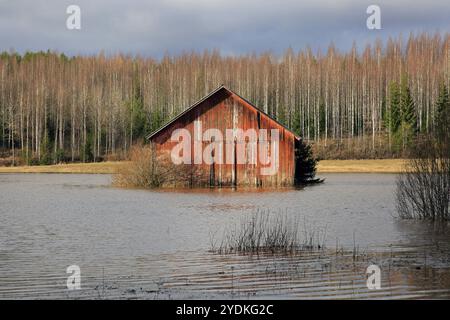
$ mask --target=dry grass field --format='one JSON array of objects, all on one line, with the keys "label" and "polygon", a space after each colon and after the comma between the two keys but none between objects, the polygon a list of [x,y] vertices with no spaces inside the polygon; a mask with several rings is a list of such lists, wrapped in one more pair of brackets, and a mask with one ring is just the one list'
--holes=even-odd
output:
[{"label": "dry grass field", "polygon": [[404,159],[371,159],[369,160],[323,160],[319,162],[317,169],[318,173],[396,173],[400,172],[405,161]]},{"label": "dry grass field", "polygon": [[0,173],[71,173],[108,174],[115,173],[118,167],[122,165],[126,164],[126,162],[120,162],[109,162],[87,163],[78,163],[64,164],[50,165],[28,166],[6,167],[0,167]]},{"label": "dry grass field", "polygon": [[[400,172],[405,160],[399,159],[379,159],[375,160],[323,160],[318,163],[318,173],[396,173]],[[110,174],[117,172],[117,169],[122,165],[126,165],[126,162],[112,162],[86,163],[62,164],[54,165],[32,166],[4,167],[0,167],[0,173],[87,173]]]}]

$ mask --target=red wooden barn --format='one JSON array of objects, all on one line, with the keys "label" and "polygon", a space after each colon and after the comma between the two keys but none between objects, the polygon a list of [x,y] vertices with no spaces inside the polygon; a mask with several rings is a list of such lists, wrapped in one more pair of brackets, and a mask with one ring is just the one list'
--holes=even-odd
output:
[{"label": "red wooden barn", "polygon": [[[221,86],[197,102],[159,129],[146,137],[153,143],[157,154],[171,154],[172,159],[179,162],[182,157],[185,161],[180,166],[190,169],[196,175],[190,175],[190,181],[183,181],[191,185],[240,186],[286,186],[294,184],[296,172],[295,150],[300,138],[294,133],[271,117],[237,94],[224,86]],[[180,133],[185,134],[180,139]]]}]

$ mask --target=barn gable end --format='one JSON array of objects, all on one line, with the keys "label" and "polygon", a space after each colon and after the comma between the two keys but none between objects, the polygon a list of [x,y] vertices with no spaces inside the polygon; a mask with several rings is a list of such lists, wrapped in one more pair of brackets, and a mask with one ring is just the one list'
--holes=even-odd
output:
[{"label": "barn gable end", "polygon": [[[196,164],[182,165],[186,166],[195,167],[196,177],[189,182],[198,185],[212,184],[220,186],[235,185],[258,186],[271,186],[290,185],[294,184],[295,164],[295,143],[299,138],[294,133],[246,100],[225,87],[221,86],[194,104],[162,127],[146,137],[156,146],[157,153],[169,153],[178,142],[170,140],[175,129],[186,129],[194,140],[195,130],[199,130],[198,123],[201,123],[201,130],[216,129],[224,133],[228,130],[240,129],[244,131],[252,128],[257,132],[267,130],[269,136],[272,129],[277,129],[279,134],[279,145],[278,168],[274,174],[266,175],[260,173],[265,164],[256,159],[252,164],[250,160],[244,163],[232,163]],[[245,150],[246,154],[252,150],[245,141],[235,141],[235,150]],[[230,142],[223,142],[224,159],[226,156],[227,146]],[[203,140],[202,144],[205,148],[210,142]],[[252,153],[248,158],[258,157]]]}]

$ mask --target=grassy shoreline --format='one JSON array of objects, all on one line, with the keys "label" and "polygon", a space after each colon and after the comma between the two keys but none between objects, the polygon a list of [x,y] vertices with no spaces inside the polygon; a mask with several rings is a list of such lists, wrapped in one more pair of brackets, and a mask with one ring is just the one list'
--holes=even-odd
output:
[{"label": "grassy shoreline", "polygon": [[0,167],[0,173],[76,173],[80,174],[84,173],[89,174],[110,174],[115,173],[118,168],[122,165],[126,164],[126,162],[112,161],[107,162],[87,163],[72,163],[68,164],[46,165],[27,166],[5,167]]},{"label": "grassy shoreline", "polygon": [[318,173],[398,173],[402,171],[402,168],[405,162],[405,159],[366,159],[362,160],[323,160],[318,163],[317,170]]},{"label": "grassy shoreline", "polygon": [[[397,173],[401,171],[401,168],[405,160],[401,159],[377,159],[375,160],[324,160],[320,161],[317,168],[317,172],[319,173]],[[79,163],[35,166],[0,167],[0,173],[70,173],[103,174],[114,174],[121,165],[126,165],[126,162],[112,161],[107,162],[91,163]]]}]

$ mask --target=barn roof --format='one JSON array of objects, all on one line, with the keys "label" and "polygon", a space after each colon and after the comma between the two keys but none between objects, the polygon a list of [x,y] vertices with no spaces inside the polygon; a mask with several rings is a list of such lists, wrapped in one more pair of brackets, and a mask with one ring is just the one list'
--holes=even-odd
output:
[{"label": "barn roof", "polygon": [[288,131],[292,133],[297,139],[301,138],[291,130],[257,107],[247,100],[223,85],[222,85],[217,88],[193,104],[188,108],[166,123],[161,127],[155,131],[146,136],[147,140],[152,138],[178,120],[193,110],[205,101],[209,99],[220,92],[220,91],[225,90],[231,94],[235,95],[244,101],[247,105],[268,117],[272,121],[273,121],[284,128]]}]

